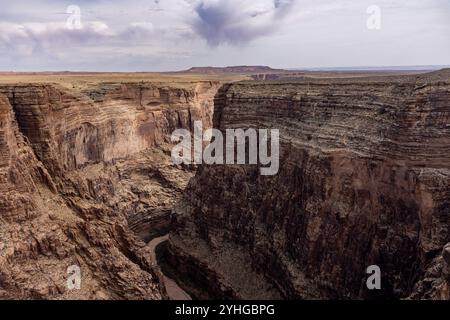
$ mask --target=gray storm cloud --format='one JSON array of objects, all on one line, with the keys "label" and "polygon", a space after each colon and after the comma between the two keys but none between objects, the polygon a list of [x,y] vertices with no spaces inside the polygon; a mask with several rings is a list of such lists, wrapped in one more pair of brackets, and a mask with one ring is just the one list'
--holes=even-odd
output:
[{"label": "gray storm cloud", "polygon": [[259,37],[270,34],[276,30],[277,26],[293,7],[295,0],[272,0],[264,1],[236,0],[203,0],[198,3],[194,10],[197,16],[192,23],[193,30],[200,36],[205,39],[210,46],[217,46],[224,43],[235,45],[243,44]]}]

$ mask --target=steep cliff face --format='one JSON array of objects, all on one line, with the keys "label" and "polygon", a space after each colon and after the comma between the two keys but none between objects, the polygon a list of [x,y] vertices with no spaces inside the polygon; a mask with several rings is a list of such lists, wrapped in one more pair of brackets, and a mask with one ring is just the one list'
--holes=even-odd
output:
[{"label": "steep cliff face", "polygon": [[170,152],[168,143],[171,133],[177,128],[192,128],[194,120],[202,120],[205,127],[210,127],[212,122],[213,98],[220,84],[211,82],[169,84],[151,83],[99,84],[78,92],[53,85],[36,85],[36,84],[0,86],[0,93],[4,93],[12,104],[20,130],[29,140],[35,154],[50,172],[55,182],[66,195],[87,197],[100,200],[114,210],[126,211],[132,229],[143,235],[158,224],[162,226],[168,223],[172,204],[175,198],[172,193],[179,193],[183,190],[192,174],[192,172],[173,167],[168,156]]},{"label": "steep cliff face", "polygon": [[[189,184],[175,216],[176,229],[170,236],[169,259],[184,278],[195,275],[193,280],[206,289],[210,297],[307,299],[312,298],[353,298],[400,297],[449,299],[449,249],[443,249],[450,239],[450,71],[411,77],[384,77],[369,79],[311,80],[293,82],[243,82],[224,87],[216,97],[214,126],[223,130],[230,128],[272,128],[280,130],[280,172],[274,176],[261,176],[257,166],[202,166]],[[369,291],[366,286],[366,268],[378,264],[382,273],[382,291]]]},{"label": "steep cliff face", "polygon": [[51,85],[36,85],[6,86],[0,87],[0,91],[8,97],[15,111],[20,129],[28,138],[40,160],[57,172],[79,168],[89,163],[110,162],[116,159],[123,159],[165,141],[166,135],[171,133],[175,128],[190,128],[192,119],[199,120],[204,119],[205,124],[211,126],[212,112],[211,104],[217,84],[206,82],[186,89],[182,88],[158,86],[154,84],[102,84],[79,94]]},{"label": "steep cliff face", "polygon": [[[20,133],[11,107],[7,99],[2,95],[0,102],[1,125],[0,129],[2,140],[8,143],[1,143],[2,164],[0,171],[0,226],[0,298],[150,298],[157,299],[162,297],[162,292],[159,286],[158,275],[152,267],[138,241],[126,227],[126,220],[124,215],[117,214],[107,208],[92,204],[76,208],[70,205],[70,201],[60,195],[46,167],[35,156],[32,149]],[[82,280],[80,290],[69,291],[67,284],[67,268],[73,265],[80,267]]]},{"label": "steep cliff face", "polygon": [[[0,298],[160,299],[165,297],[165,291],[160,284],[160,272],[155,266],[145,245],[132,230],[143,236],[151,229],[167,225],[172,203],[187,183],[193,172],[171,165],[168,138],[175,128],[190,128],[193,120],[204,120],[205,126],[211,126],[212,101],[219,84],[206,82],[175,85],[156,83],[101,84],[80,92],[53,85],[0,85]],[[71,290],[67,285],[67,268],[74,265],[81,268],[81,290]]]}]

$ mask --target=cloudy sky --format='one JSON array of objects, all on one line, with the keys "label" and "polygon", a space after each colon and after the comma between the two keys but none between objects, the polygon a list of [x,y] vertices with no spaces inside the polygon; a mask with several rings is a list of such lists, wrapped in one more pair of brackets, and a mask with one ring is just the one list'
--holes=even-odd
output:
[{"label": "cloudy sky", "polygon": [[161,71],[186,69],[192,66],[266,65],[279,68],[372,66],[439,65],[450,65],[450,0],[126,0],[0,0],[0,70],[28,71],[59,70],[86,71]]}]

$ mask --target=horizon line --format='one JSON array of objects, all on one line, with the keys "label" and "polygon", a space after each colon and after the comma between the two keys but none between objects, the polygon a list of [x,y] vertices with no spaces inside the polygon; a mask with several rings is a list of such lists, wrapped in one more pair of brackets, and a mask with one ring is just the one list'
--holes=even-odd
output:
[{"label": "horizon line", "polygon": [[42,70],[38,71],[34,70],[23,71],[7,70],[0,70],[0,73],[10,73],[14,74],[27,73],[90,73],[94,74],[135,73],[180,73],[185,72],[193,68],[214,68],[221,69],[233,67],[268,67],[276,71],[284,70],[285,71],[360,71],[368,71],[372,70],[383,71],[433,71],[448,68],[450,68],[450,64],[438,64],[436,65],[432,64],[430,65],[410,65],[398,66],[394,65],[362,66],[344,66],[322,67],[293,67],[283,68],[273,67],[266,65],[240,65],[218,66],[198,66],[190,67],[186,69],[178,70],[152,71],[149,70],[145,71],[128,70],[130,71],[93,71],[81,70],[77,71],[71,70]]}]

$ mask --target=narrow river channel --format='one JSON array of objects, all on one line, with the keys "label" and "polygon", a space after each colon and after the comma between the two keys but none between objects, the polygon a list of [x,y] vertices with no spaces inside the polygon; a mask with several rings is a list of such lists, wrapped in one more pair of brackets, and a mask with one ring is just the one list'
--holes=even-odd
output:
[{"label": "narrow river channel", "polygon": [[[175,281],[168,277],[164,275],[163,278],[164,285],[170,300],[191,300],[191,297],[180,287],[178,285]],[[164,235],[166,236],[159,237],[154,239],[147,244],[150,249],[151,253],[151,258],[156,264],[158,263],[155,250],[158,245],[168,240],[170,235]]]}]

